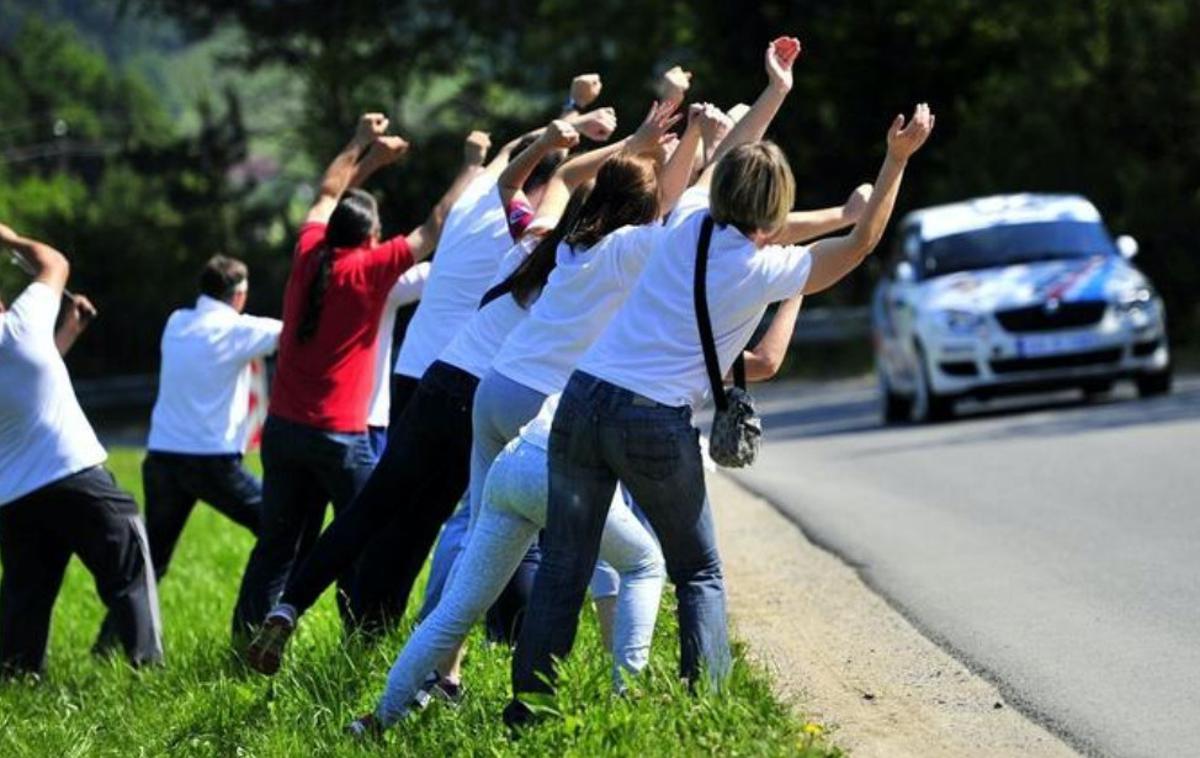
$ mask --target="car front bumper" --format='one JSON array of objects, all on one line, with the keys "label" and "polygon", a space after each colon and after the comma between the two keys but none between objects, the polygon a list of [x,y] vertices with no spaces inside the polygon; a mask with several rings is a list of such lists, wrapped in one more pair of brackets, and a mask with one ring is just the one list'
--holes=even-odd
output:
[{"label": "car front bumper", "polygon": [[1085,328],[1014,334],[1002,329],[994,320],[971,335],[923,334],[922,341],[929,363],[929,378],[935,392],[946,395],[985,397],[998,394],[1084,385],[1164,370],[1169,366],[1169,351],[1161,306],[1136,314],[1119,314],[1111,307],[1097,324]]}]

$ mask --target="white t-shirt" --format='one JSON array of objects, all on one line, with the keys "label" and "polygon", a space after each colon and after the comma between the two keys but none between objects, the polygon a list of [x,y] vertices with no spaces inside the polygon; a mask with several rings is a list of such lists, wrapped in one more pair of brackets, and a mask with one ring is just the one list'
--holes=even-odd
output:
[{"label": "white t-shirt", "polygon": [[[651,257],[625,305],[579,362],[578,369],[669,406],[699,406],[710,390],[694,307],[693,290],[696,252],[701,226],[708,208],[708,191],[700,187],[686,191],[664,228],[657,235]],[[773,246],[757,249],[753,242],[732,226],[714,228],[710,245],[706,283],[708,304],[720,369],[724,375],[750,339],[769,303],[785,299],[802,290],[811,270],[811,257],[807,246]]]},{"label": "white t-shirt", "polygon": [[152,413],[148,447],[152,451],[202,455],[235,454],[244,452],[249,432],[249,401],[252,361],[276,351],[282,326],[281,320],[240,314],[225,302],[201,294],[194,308],[176,310],[169,317],[160,342],[161,360],[158,393]]},{"label": "white t-shirt", "polygon": [[528,318],[515,328],[494,361],[494,369],[511,379],[546,395],[561,391],[579,360],[626,300],[647,262],[660,225],[625,226],[605,236],[590,249],[573,251],[566,243],[560,244],[556,253],[557,263],[536,303],[531,307]]},{"label": "white t-shirt", "polygon": [[430,272],[430,262],[424,261],[404,271],[389,293],[382,315],[376,346],[375,384],[368,410],[368,427],[387,427],[389,423],[390,397],[391,356],[397,309],[420,299]]},{"label": "white t-shirt", "polygon": [[[512,294],[506,294],[495,299],[476,311],[439,356],[439,360],[462,369],[480,379],[491,366],[494,358],[512,330],[527,317],[529,312],[518,304]],[[503,281],[535,248],[539,240],[538,236],[530,234],[525,236],[520,243],[513,245],[505,256],[498,272],[484,292]]]},{"label": "white t-shirt", "polygon": [[561,392],[556,392],[546,397],[537,415],[523,426],[518,433],[521,440],[542,450],[548,450],[549,436],[555,414],[561,398]]},{"label": "white t-shirt", "polygon": [[7,311],[0,315],[0,507],[63,478],[103,463],[107,456],[79,405],[66,367],[55,345],[54,330],[62,295],[44,283],[34,282],[27,287]]},{"label": "white t-shirt", "polygon": [[513,243],[508,230],[505,211],[495,177],[485,174],[475,179],[466,189],[451,209],[438,245],[435,260],[420,303],[410,323],[395,365],[395,372],[419,379],[477,309],[481,298],[496,274],[501,260]]}]

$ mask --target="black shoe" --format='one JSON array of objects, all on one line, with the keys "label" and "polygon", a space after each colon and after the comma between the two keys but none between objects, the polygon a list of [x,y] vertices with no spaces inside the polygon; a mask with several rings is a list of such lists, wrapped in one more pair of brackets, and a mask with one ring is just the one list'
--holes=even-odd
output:
[{"label": "black shoe", "polygon": [[518,699],[514,699],[504,708],[502,716],[504,723],[509,729],[512,737],[517,738],[521,730],[528,728],[536,724],[538,718],[534,712]]}]

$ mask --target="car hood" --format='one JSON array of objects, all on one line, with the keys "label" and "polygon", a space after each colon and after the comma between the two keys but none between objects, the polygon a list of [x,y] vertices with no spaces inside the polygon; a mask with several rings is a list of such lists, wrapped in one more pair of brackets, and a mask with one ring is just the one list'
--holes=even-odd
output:
[{"label": "car hood", "polygon": [[1048,261],[960,272],[929,279],[918,285],[920,305],[928,309],[988,312],[1057,300],[1063,302],[1098,300],[1113,301],[1120,293],[1146,284],[1146,278],[1124,260],[1115,256],[1096,256],[1088,258]]}]

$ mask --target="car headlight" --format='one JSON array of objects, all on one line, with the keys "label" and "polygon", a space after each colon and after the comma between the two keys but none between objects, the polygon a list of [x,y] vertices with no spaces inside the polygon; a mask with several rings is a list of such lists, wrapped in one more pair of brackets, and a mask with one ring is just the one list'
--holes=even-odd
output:
[{"label": "car headlight", "polygon": [[986,328],[987,321],[984,315],[976,312],[952,309],[937,312],[936,317],[937,321],[944,331],[959,336],[973,336]]},{"label": "car headlight", "polygon": [[1116,309],[1121,313],[1145,312],[1151,310],[1154,306],[1154,293],[1150,288],[1142,286],[1130,289],[1120,293],[1115,302]]}]

